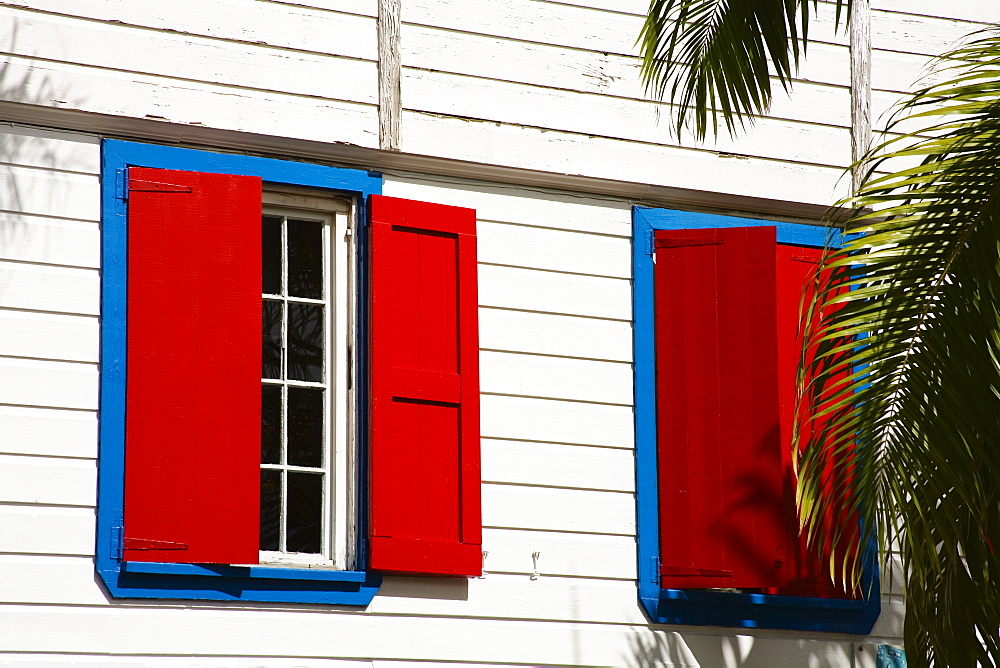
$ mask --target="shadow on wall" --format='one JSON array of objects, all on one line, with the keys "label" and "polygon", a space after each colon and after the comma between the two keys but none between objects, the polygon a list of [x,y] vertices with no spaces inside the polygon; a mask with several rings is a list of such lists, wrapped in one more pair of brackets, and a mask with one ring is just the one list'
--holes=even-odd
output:
[{"label": "shadow on wall", "polygon": [[623,658],[622,664],[639,668],[658,668],[679,666],[697,668],[774,668],[778,666],[807,666],[811,668],[849,668],[854,665],[852,647],[850,642],[810,641],[791,637],[759,639],[751,635],[682,635],[677,632],[651,629],[649,633],[638,634],[630,641],[631,655]]},{"label": "shadow on wall", "polygon": [[[61,137],[61,133],[23,128],[0,120],[0,259],[63,264],[63,259],[53,259],[49,236],[50,226],[31,224],[37,219],[74,217],[68,212],[82,178],[76,174],[59,174],[74,171],[73,157],[57,148],[58,142],[38,140],[45,137]],[[15,56],[0,59],[0,118],[3,118],[4,106],[19,106],[17,118],[24,118],[24,106],[31,105],[38,107],[75,107],[64,90],[56,90],[43,62]],[[17,53],[21,49],[18,39],[18,24],[15,20],[0,28],[0,43],[6,53]],[[4,281],[0,279],[0,288],[6,287]]]}]

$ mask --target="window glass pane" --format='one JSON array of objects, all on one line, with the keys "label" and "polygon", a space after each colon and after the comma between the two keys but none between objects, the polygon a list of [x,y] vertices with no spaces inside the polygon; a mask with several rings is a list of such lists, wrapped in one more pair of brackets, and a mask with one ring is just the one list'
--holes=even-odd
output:
[{"label": "window glass pane", "polygon": [[262,292],[269,294],[281,294],[281,218],[274,216],[263,216],[262,221]]},{"label": "window glass pane", "polygon": [[324,329],[324,306],[313,304],[289,303],[288,326],[288,379],[315,382],[323,382],[324,349],[323,345]]},{"label": "window glass pane", "polygon": [[281,313],[282,305],[280,301],[264,300],[262,310],[263,335],[262,340],[262,378],[281,379],[281,331],[282,323]]},{"label": "window glass pane", "polygon": [[288,471],[288,504],[286,549],[290,552],[320,553],[322,536],[323,475]]},{"label": "window glass pane", "polygon": [[280,528],[280,512],[282,501],[281,478],[281,470],[262,469],[261,473],[260,512],[260,549],[275,551],[280,549],[279,536]]},{"label": "window glass pane", "polygon": [[262,391],[261,454],[261,462],[267,464],[279,464],[281,456],[281,432],[282,426],[281,387],[274,385],[263,385]]},{"label": "window glass pane", "polygon": [[289,386],[288,393],[288,464],[295,466],[320,467],[323,463],[323,436],[324,390]]},{"label": "window glass pane", "polygon": [[288,258],[289,267],[288,284],[288,292],[290,296],[318,299],[323,299],[323,252],[322,223],[315,221],[309,221],[288,219],[287,224]]}]

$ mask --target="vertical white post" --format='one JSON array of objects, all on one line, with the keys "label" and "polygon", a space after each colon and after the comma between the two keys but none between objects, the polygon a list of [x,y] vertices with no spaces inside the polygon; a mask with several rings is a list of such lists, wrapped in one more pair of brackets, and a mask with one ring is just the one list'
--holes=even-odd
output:
[{"label": "vertical white post", "polygon": [[870,0],[852,0],[850,15],[851,105],[852,169],[852,194],[858,194],[866,168],[862,161],[871,146],[872,137],[871,120],[871,17]]},{"label": "vertical white post", "polygon": [[401,107],[401,65],[400,54],[401,0],[379,0],[377,28],[378,50],[378,83],[379,105],[378,109],[379,129],[379,147],[384,150],[399,151]]}]

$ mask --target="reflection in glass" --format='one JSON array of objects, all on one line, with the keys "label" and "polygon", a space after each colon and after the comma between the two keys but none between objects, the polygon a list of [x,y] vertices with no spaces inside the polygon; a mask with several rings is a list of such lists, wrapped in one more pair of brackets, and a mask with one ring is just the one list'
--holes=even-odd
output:
[{"label": "reflection in glass", "polygon": [[288,296],[318,299],[323,299],[323,253],[322,222],[287,219],[288,261]]},{"label": "reflection in glass", "polygon": [[273,385],[262,385],[261,417],[261,462],[267,464],[279,464],[281,457],[281,439],[282,425],[281,386]]},{"label": "reflection in glass", "polygon": [[262,220],[262,292],[268,294],[281,294],[281,218],[273,216],[264,216]]},{"label": "reflection in glass", "polygon": [[324,306],[313,304],[288,303],[288,379],[315,382],[323,382],[324,342]]},{"label": "reflection in glass", "polygon": [[262,307],[262,374],[262,378],[281,379],[281,335],[282,321],[281,312],[282,306],[281,302],[264,299]]},{"label": "reflection in glass", "polygon": [[280,511],[282,502],[281,479],[281,471],[262,468],[261,473],[260,504],[260,550],[280,550]]},{"label": "reflection in glass", "polygon": [[322,466],[323,442],[323,413],[324,391],[320,389],[288,387],[288,464],[295,466],[316,467]]},{"label": "reflection in glass", "polygon": [[323,475],[288,471],[288,498],[286,550],[290,552],[321,553],[323,486]]}]

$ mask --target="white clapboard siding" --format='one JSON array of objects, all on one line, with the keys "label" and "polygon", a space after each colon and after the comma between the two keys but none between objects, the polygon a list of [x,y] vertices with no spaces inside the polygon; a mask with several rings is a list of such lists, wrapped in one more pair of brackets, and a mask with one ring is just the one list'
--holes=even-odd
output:
[{"label": "white clapboard siding", "polygon": [[96,464],[94,460],[71,459],[9,455],[0,455],[0,502],[5,503],[74,506],[94,506],[96,499]]},{"label": "white clapboard siding", "polygon": [[[641,60],[636,57],[603,52],[588,51],[544,44],[533,44],[507,39],[419,25],[403,25],[402,62],[405,67],[467,75],[550,88],[641,100],[654,99],[646,90],[640,75]],[[850,126],[849,94],[846,88],[849,81],[849,57],[846,47],[812,42],[797,74],[793,98],[783,95],[778,84],[770,112],[772,118],[793,119],[833,125]]]},{"label": "white clapboard siding", "polygon": [[[213,656],[207,661],[194,657],[179,658],[175,656],[157,657],[146,655],[121,655],[103,654],[97,656],[47,653],[17,654],[0,652],[0,664],[7,668],[51,668],[58,666],[70,665],[75,667],[152,668],[174,667],[181,665],[202,666],[209,665],[213,668],[259,668],[263,665],[275,668],[373,668],[374,664],[370,659],[344,659],[301,657],[231,657]],[[379,663],[379,668],[389,668],[388,664]]]},{"label": "white clapboard siding", "polygon": [[[366,610],[373,615],[407,615],[433,617],[496,618],[642,625],[644,621],[641,610],[635,604],[635,587],[633,583],[619,580],[606,582],[541,576],[531,581],[528,576],[493,574],[481,579],[439,579],[385,576],[380,594]],[[0,572],[5,573],[0,583],[0,605],[21,603],[102,606],[108,598],[92,577],[93,561],[90,557],[53,556],[0,555]],[[544,564],[539,556],[539,567]]]},{"label": "white clapboard siding", "polygon": [[94,555],[95,529],[95,515],[92,508],[0,505],[0,553],[69,555],[90,556]]},{"label": "white clapboard siding", "polygon": [[631,244],[629,239],[480,221],[477,226],[477,256],[480,263],[496,264],[627,279],[631,277]]},{"label": "white clapboard siding", "polygon": [[364,16],[376,17],[378,13],[378,0],[271,0],[278,4],[333,11],[343,13],[352,13]]},{"label": "white clapboard siding", "polygon": [[[160,32],[151,40],[149,30],[139,30],[118,24],[102,23],[40,13],[30,13],[0,7],[0,21],[17,25],[17,38],[10,50],[17,55],[72,63],[100,68],[165,77],[171,80],[199,81],[222,86],[266,90],[375,104],[377,98],[377,64],[371,61],[290,51],[285,49]],[[345,15],[340,33],[363,33],[372,20]],[[341,40],[330,40],[331,53],[336,53]]]},{"label": "white clapboard siding", "polygon": [[644,17],[648,10],[650,4],[645,0],[547,0],[573,6],[603,10],[642,16]]},{"label": "white clapboard siding", "polygon": [[917,84],[928,84],[939,81],[948,76],[946,73],[934,72],[932,67],[934,60],[931,56],[887,50],[875,50],[872,54],[872,85],[874,90],[889,91],[905,94],[914,90]]},{"label": "white clapboard siding", "polygon": [[870,634],[873,638],[882,638],[894,645],[902,645],[903,627],[905,616],[905,600],[902,595],[887,596],[883,595],[881,599],[881,613]]},{"label": "white clapboard siding", "polygon": [[631,365],[626,363],[571,359],[532,355],[485,351],[480,352],[480,388],[485,393],[520,396],[525,396],[631,406],[633,394],[632,371]]},{"label": "white clapboard siding", "polygon": [[[154,29],[149,34],[153,38],[164,32],[174,32],[211,37],[222,40],[287,48],[293,50],[342,55],[370,60],[376,60],[375,22],[372,18],[362,19],[356,16],[271,2],[255,2],[251,10],[241,0],[174,0],[168,7],[158,0],[92,0],[82,3],[77,0],[31,0],[27,4],[34,9],[105,22]],[[357,6],[362,13],[371,8],[372,0],[363,0]]]},{"label": "white clapboard siding", "polygon": [[524,312],[482,307],[479,311],[479,330],[480,348],[486,350],[518,352],[624,362],[632,362],[632,326],[626,321],[604,320],[583,317]]},{"label": "white clapboard siding", "polygon": [[[609,96],[605,103],[627,106],[627,101],[653,100],[656,96],[647,92],[640,76],[641,61],[635,57],[539,44],[527,44],[506,39],[415,25],[403,28],[403,66],[426,73],[447,72],[484,78],[494,85],[507,81],[541,88],[550,95],[568,91]],[[809,46],[809,53],[796,77],[793,97],[782,95],[780,85],[775,81],[776,93],[769,115],[772,119],[787,119],[848,127],[850,123],[850,100],[846,85],[850,73],[844,47],[821,44]],[[410,97],[416,88],[408,85],[403,104],[413,106]],[[665,126],[670,127],[670,110],[665,108],[662,113]]]},{"label": "white clapboard siding", "polygon": [[482,486],[483,527],[541,530],[629,536],[635,533],[635,504],[633,494],[628,493],[534,487],[522,487],[487,483]]},{"label": "white clapboard siding", "polygon": [[0,259],[63,265],[79,267],[98,268],[100,264],[100,228],[94,223],[35,217],[0,211]]},{"label": "white clapboard siding", "polygon": [[[938,0],[873,0],[872,9],[912,14],[923,16],[955,19],[971,23],[986,24],[1000,23],[1000,5],[992,0],[965,0],[953,3],[943,3]],[[968,25],[969,30],[975,29],[975,25]]]},{"label": "white clapboard siding", "polygon": [[936,56],[953,47],[969,33],[983,28],[982,24],[970,24],[960,21],[913,14],[901,14],[894,11],[881,11],[873,8],[871,32],[873,48]]},{"label": "white clapboard siding", "polygon": [[[635,604],[635,585],[621,581],[604,582],[591,580],[578,580],[540,576],[534,581],[523,575],[489,575],[482,579],[473,578],[442,587],[424,578],[402,577],[385,577],[380,594],[371,605],[371,612],[378,614],[403,614],[448,617],[536,619],[641,625],[645,623],[642,612]],[[445,595],[450,587],[457,595],[452,598]],[[539,558],[539,567],[544,567],[543,554]]]},{"label": "white clapboard siding", "polygon": [[97,176],[53,171],[10,165],[0,165],[0,211],[94,221],[99,220],[99,209],[100,187]]},{"label": "white clapboard siding", "polygon": [[488,552],[484,568],[487,573],[533,574],[536,564],[531,555],[539,551],[538,567],[541,574],[555,576],[597,578],[635,581],[636,573],[636,545],[633,537],[626,536],[487,528],[483,529],[483,549]]},{"label": "white clapboard siding", "polygon": [[[582,93],[419,70],[404,69],[402,91],[404,108],[415,111],[491,121],[655,144],[672,144],[670,111],[652,102],[611,97],[598,94]],[[761,118],[735,140],[722,133],[716,141],[698,147],[708,150],[827,165],[847,165],[850,161],[850,136],[846,128],[806,123],[794,123],[779,119]]]},{"label": "white clapboard siding", "polygon": [[96,364],[88,364],[0,357],[0,404],[92,410],[97,408],[97,393],[98,370]]},{"label": "white clapboard siding", "polygon": [[107,598],[93,577],[94,559],[89,557],[57,556],[42,557],[22,555],[7,556],[0,554],[0,571],[5,575],[0,581],[0,604],[20,603],[47,604],[100,605],[107,603]]},{"label": "white clapboard siding", "polygon": [[[238,615],[227,609],[205,609],[196,614],[181,608],[142,608],[142,612],[124,607],[59,607],[0,605],[0,626],[20,630],[5,641],[7,651],[30,651],[45,645],[52,652],[130,654],[154,657],[178,653],[188,656],[326,656],[394,659],[404,656],[413,661],[460,662],[548,665],[636,666],[641,665],[708,666],[723,668],[773,668],[777,666],[851,666],[851,642],[838,639],[793,639],[746,633],[736,636],[714,632],[700,634],[642,625],[569,623],[555,624],[524,620],[488,620],[453,618],[426,618],[404,615],[365,615],[309,610],[290,614],[264,609]],[[53,635],[53,623],[62,631]]]},{"label": "white clapboard siding", "polygon": [[[402,20],[406,23],[447,28],[531,42],[628,55],[640,55],[636,43],[644,20],[643,16],[596,10],[567,4],[522,0],[495,0],[477,7],[475,12],[469,12],[460,0],[409,0],[402,4]],[[844,33],[834,34],[833,25],[834,9],[821,4],[818,17],[810,23],[810,37],[819,41],[846,44]]]},{"label": "white clapboard siding", "polygon": [[[846,194],[850,184],[842,178],[844,169],[778,161],[674,147],[651,145],[542,129],[450,118],[403,110],[401,149],[408,152],[461,160],[470,160],[529,169],[643,183],[666,184],[675,187],[781,200],[828,205]],[[706,175],[714,176],[706,182]]]},{"label": "white clapboard siding", "polygon": [[631,407],[542,399],[503,396],[483,395],[481,399],[481,432],[484,437],[492,438],[629,448],[634,446],[634,417]]},{"label": "white clapboard siding", "polygon": [[631,316],[631,286],[628,280],[596,277],[490,265],[481,265],[479,269],[479,305],[486,306],[526,310],[548,313],[628,320]]},{"label": "white clapboard siding", "polygon": [[0,134],[0,163],[95,174],[100,170],[99,138],[95,136],[34,128],[29,128],[7,125]]},{"label": "white clapboard siding", "polygon": [[48,266],[0,261],[0,307],[45,311],[95,315],[99,314],[99,275],[98,270]]},{"label": "white clapboard siding", "polygon": [[0,406],[0,452],[11,454],[26,454],[89,458],[95,458],[97,454],[97,417],[96,412],[11,406]]},{"label": "white clapboard siding", "polygon": [[483,438],[481,447],[482,467],[482,478],[484,482],[537,485],[544,486],[624,492],[635,492],[635,461],[631,450],[574,445],[518,442]]},{"label": "white clapboard siding", "polygon": [[588,232],[631,239],[631,205],[625,201],[581,195],[545,192],[537,189],[508,186],[493,186],[479,182],[444,180],[386,174],[382,193],[391,196],[422,200],[476,209],[479,221],[510,223],[561,230]]},{"label": "white clapboard siding", "polygon": [[0,66],[10,78],[24,81],[22,85],[5,93],[9,101],[61,108],[68,106],[84,111],[257,133],[331,142],[341,142],[373,147],[377,145],[377,113],[374,105],[337,100],[319,99],[288,94],[227,88],[196,82],[176,81],[140,74],[129,75],[76,65],[38,61],[12,56],[0,57]]},{"label": "white clapboard siding", "polygon": [[0,356],[9,356],[97,363],[99,354],[99,322],[96,317],[0,310]]}]

